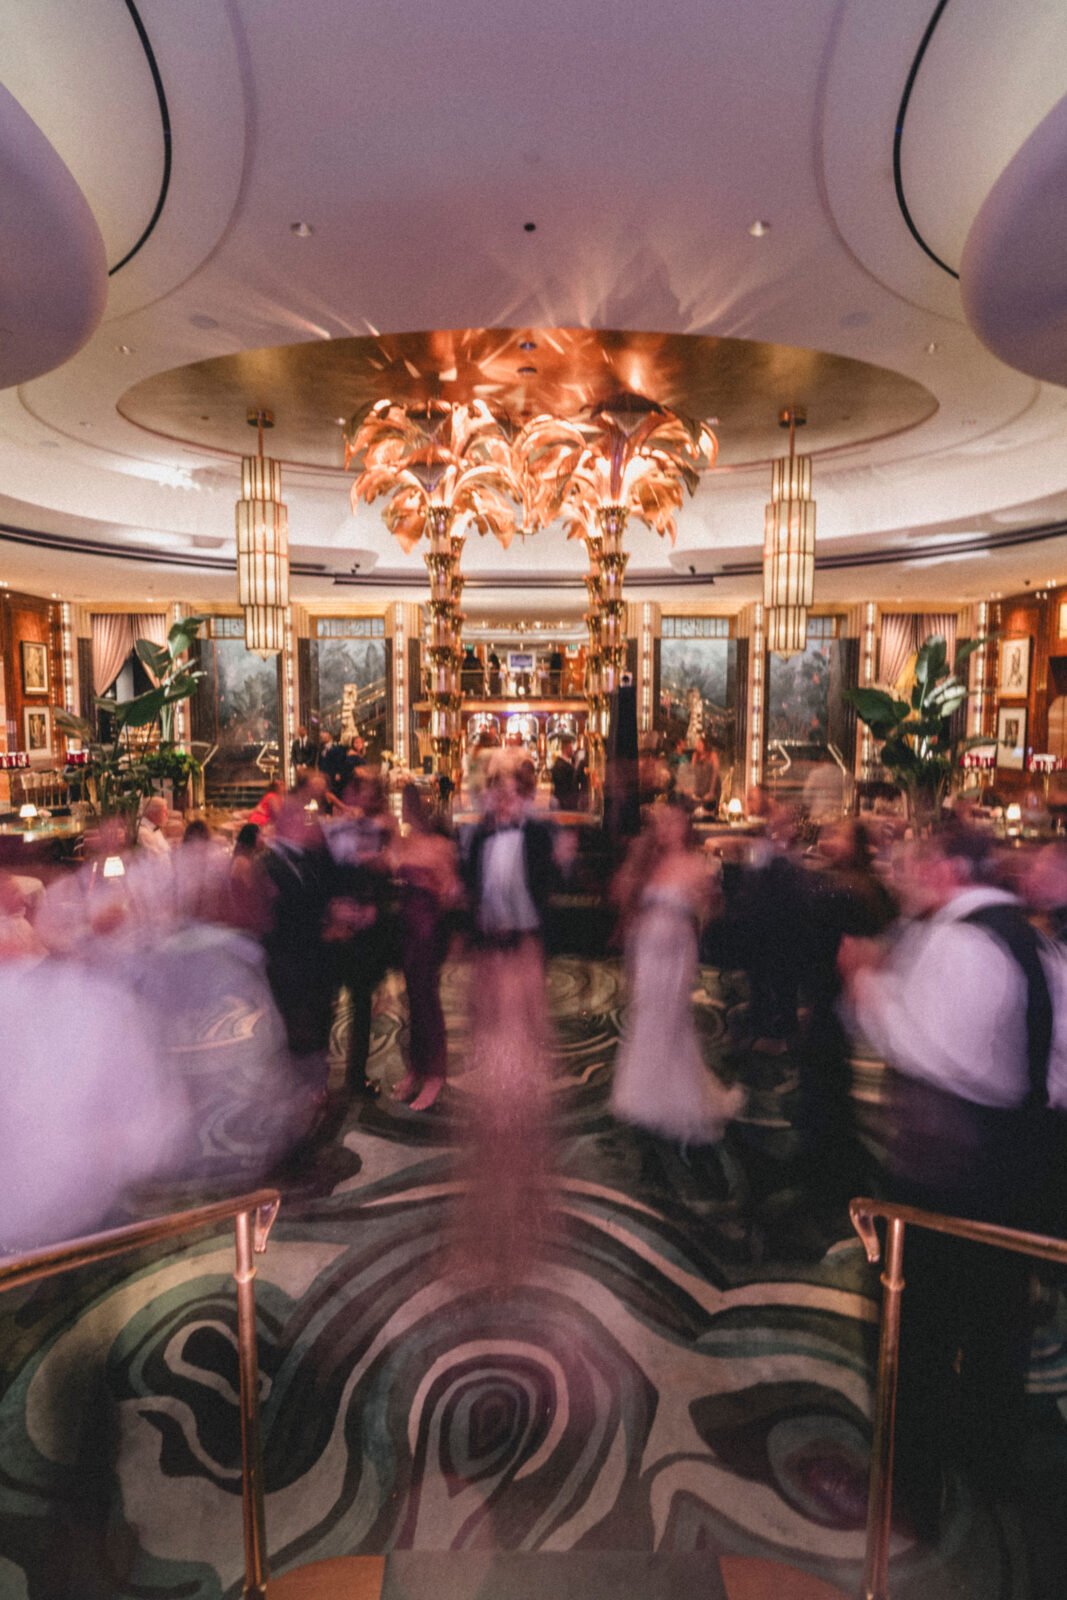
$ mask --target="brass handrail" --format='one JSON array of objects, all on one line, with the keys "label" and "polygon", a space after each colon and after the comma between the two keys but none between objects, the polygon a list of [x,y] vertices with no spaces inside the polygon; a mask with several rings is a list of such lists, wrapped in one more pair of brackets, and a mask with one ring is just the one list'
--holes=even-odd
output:
[{"label": "brass handrail", "polygon": [[1060,1263],[1067,1263],[1067,1240],[931,1212],[901,1204],[858,1197],[850,1202],[850,1217],[871,1264],[877,1264],[882,1254],[874,1220],[881,1218],[887,1222],[886,1265],[881,1277],[883,1290],[863,1582],[863,1600],[888,1600],[888,1561],[892,1504],[892,1476],[895,1414],[899,1369],[899,1336],[902,1294],[904,1289],[903,1264],[904,1231],[908,1224],[946,1235]]},{"label": "brass handrail", "polygon": [[255,1327],[254,1254],[263,1254],[281,1201],[278,1190],[261,1189],[241,1196],[53,1245],[27,1254],[0,1259],[0,1291],[22,1286],[141,1247],[153,1245],[232,1218],[235,1222],[236,1246],[235,1282],[237,1286],[245,1580],[242,1594],[250,1600],[264,1600],[268,1577],[266,1554],[259,1416],[259,1377]]}]

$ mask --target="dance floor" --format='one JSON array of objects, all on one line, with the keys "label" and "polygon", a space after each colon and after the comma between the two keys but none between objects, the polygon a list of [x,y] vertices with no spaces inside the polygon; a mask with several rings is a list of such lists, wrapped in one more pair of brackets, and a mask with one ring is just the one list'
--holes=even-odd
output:
[{"label": "dance floor", "polygon": [[[720,1165],[641,1140],[613,1123],[606,1107],[623,1000],[618,965],[559,958],[550,963],[553,1145],[533,1256],[476,1263],[456,1257],[457,1156],[476,1096],[464,1063],[465,968],[451,964],[444,973],[453,1077],[434,1110],[420,1115],[388,1099],[354,1102],[305,1166],[282,1175],[283,1205],[258,1277],[267,1524],[273,1571],[343,1556],[385,1557],[360,1569],[371,1592],[396,1600],[522,1600],[535,1594],[651,1600],[856,1595],[860,1580],[876,1323],[875,1280],[845,1219],[808,1214],[787,1184],[795,1081],[788,1059],[729,1052],[730,995],[708,969],[695,999],[709,1063],[747,1083],[751,1098]],[[222,1232],[8,1295],[0,1319],[0,1599],[117,1596],[196,1600],[239,1594],[242,1559],[232,1236]],[[1024,1510],[982,1506],[963,1483],[950,1484],[939,1547],[918,1547],[901,1526],[893,1547],[893,1600],[1031,1600],[1062,1591],[1062,1551],[1038,1551],[1033,1528],[1062,1518],[1067,1351],[1055,1318],[1041,1332],[1031,1378],[1034,1441]],[[242,1121],[255,1116],[255,1077],[232,1073],[225,1048],[188,1060],[215,1109],[204,1125],[216,1176],[183,1202],[240,1186]],[[403,1076],[403,989],[385,985],[378,997],[370,1072],[387,1087]],[[255,1023],[218,1016],[212,1037],[254,1039]],[[877,1068],[860,1066],[860,1099],[877,1100]],[[791,1591],[763,1563],[782,1562],[804,1576]]]}]

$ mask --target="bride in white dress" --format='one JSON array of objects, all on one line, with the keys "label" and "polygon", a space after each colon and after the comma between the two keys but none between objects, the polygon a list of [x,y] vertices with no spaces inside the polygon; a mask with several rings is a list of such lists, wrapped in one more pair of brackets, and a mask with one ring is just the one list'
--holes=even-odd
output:
[{"label": "bride in white dress", "polygon": [[611,1105],[615,1118],[682,1145],[718,1144],[727,1123],[739,1113],[746,1096],[741,1086],[726,1088],[704,1063],[693,1019],[691,995],[696,980],[699,928],[711,908],[712,886],[702,856],[690,846],[689,816],[680,808],[662,803],[652,806],[648,822],[620,872],[616,887],[625,933],[625,962],[630,996],[625,1028],[616,1060]]}]

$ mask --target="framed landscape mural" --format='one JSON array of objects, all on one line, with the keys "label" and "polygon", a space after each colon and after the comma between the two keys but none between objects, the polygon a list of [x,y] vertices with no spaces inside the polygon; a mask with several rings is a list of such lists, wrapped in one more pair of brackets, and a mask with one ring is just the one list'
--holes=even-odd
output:
[{"label": "framed landscape mural", "polygon": [[[736,670],[737,642],[725,636],[712,637],[673,636],[665,629],[660,645],[659,719],[675,736],[684,736],[691,747],[699,734],[709,740],[728,763],[734,761],[737,697]],[[694,621],[718,622],[713,619],[676,619],[681,622]],[[665,624],[675,619],[664,619]]]},{"label": "framed landscape mural", "polygon": [[311,725],[330,729],[336,738],[346,741],[358,731],[371,740],[384,731],[386,691],[386,649],[384,617],[317,618],[314,623],[315,637],[311,640],[309,658]]}]

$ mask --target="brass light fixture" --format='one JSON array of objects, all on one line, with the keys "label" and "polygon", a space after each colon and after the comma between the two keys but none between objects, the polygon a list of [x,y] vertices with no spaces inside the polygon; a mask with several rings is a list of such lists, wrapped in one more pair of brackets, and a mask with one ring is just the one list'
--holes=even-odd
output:
[{"label": "brass light fixture", "polygon": [[353,508],[382,494],[387,497],[383,520],[407,552],[426,535],[430,547],[425,557],[430,579],[430,612],[428,689],[431,741],[439,772],[450,773],[459,755],[463,613],[459,608],[464,580],[459,570],[465,537],[460,521],[469,520],[481,535],[491,532],[506,549],[517,530],[515,503],[521,499],[521,488],[514,473],[510,421],[478,400],[464,406],[435,399],[408,408],[383,399],[355,414],[346,427],[346,464],[356,471],[351,493]]},{"label": "brass light fixture", "polygon": [[779,416],[779,425],[789,429],[789,456],[773,462],[771,502],[766,506],[763,569],[763,599],[767,614],[767,642],[769,650],[786,658],[805,649],[807,634],[807,614],[814,597],[814,577],[816,506],[811,498],[812,458],[795,454],[795,430],[807,421],[803,408],[790,405]]},{"label": "brass light fixture", "polygon": [[265,659],[284,648],[289,591],[288,522],[287,508],[281,501],[281,464],[263,456],[263,431],[275,423],[270,411],[254,410],[248,412],[248,424],[258,429],[258,454],[242,458],[242,496],[236,507],[238,601],[245,611],[245,646]]},{"label": "brass light fixture", "polygon": [[714,466],[719,444],[709,426],[674,412],[639,394],[624,390],[590,406],[573,422],[546,415],[534,418],[521,432],[515,447],[523,470],[528,526],[544,526],[562,514],[569,538],[583,539],[589,552],[589,652],[586,678],[587,730],[597,740],[607,734],[608,696],[619,685],[626,658],[625,608],[623,582],[628,556],[622,541],[630,516],[676,541],[675,513],[683,503],[683,489],[695,493],[700,473]]}]

